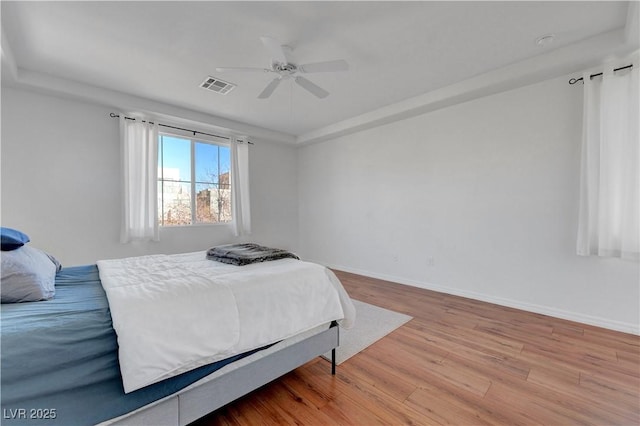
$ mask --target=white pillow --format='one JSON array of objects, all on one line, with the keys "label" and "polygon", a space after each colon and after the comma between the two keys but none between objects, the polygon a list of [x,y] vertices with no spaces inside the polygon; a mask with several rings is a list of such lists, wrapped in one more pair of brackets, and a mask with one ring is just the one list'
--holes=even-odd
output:
[{"label": "white pillow", "polygon": [[8,303],[38,301],[52,299],[55,293],[55,278],[57,267],[44,251],[25,245],[15,250],[1,252],[1,282],[0,287],[1,303]]}]

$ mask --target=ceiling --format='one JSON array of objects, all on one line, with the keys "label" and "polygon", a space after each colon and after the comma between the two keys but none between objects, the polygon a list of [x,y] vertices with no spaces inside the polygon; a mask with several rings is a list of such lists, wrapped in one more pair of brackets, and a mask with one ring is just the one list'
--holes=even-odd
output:
[{"label": "ceiling", "polygon": [[[17,76],[34,72],[91,87],[107,89],[291,136],[295,140],[357,117],[362,117],[393,105],[517,64],[535,64],[534,60],[582,44],[614,31],[623,31],[628,21],[629,2],[478,2],[241,2],[20,2],[2,1],[3,61],[9,49]],[[216,67],[268,67],[272,58],[260,41],[260,36],[270,36],[291,47],[298,64],[345,58],[350,67],[346,72],[306,74],[307,78],[331,93],[326,99],[318,99],[290,81],[284,81],[269,99],[256,99],[258,95],[274,76],[268,73],[216,72]],[[238,85],[225,96],[200,88],[199,84],[210,75]],[[538,46],[534,40],[546,34],[555,34],[555,41],[547,47]]]}]

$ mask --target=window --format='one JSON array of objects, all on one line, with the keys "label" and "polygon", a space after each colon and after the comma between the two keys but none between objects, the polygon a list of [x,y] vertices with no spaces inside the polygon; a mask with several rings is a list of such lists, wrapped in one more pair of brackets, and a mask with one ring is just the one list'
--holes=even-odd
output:
[{"label": "window", "polygon": [[189,225],[197,224],[226,223],[232,221],[231,203],[230,166],[231,162],[229,146],[208,141],[170,134],[161,133],[159,137],[158,154],[158,221],[160,226]]}]

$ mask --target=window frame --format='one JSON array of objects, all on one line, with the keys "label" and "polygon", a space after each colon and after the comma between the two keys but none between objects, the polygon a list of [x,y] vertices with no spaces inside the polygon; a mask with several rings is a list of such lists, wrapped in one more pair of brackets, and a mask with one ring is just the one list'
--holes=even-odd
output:
[{"label": "window frame", "polygon": [[[216,226],[227,226],[234,221],[233,212],[231,210],[231,216],[228,221],[206,222],[197,222],[197,201],[196,186],[198,183],[203,184],[211,184],[211,182],[202,182],[196,180],[196,169],[195,165],[196,161],[195,149],[196,143],[202,143],[225,148],[231,149],[231,145],[229,140],[222,137],[218,137],[187,131],[177,129],[168,131],[158,131],[157,143],[158,145],[158,169],[157,183],[172,181],[164,178],[164,157],[162,139],[163,136],[172,137],[189,140],[190,150],[190,174],[189,181],[179,180],[174,182],[189,184],[190,196],[191,223],[187,224],[177,224],[173,225],[164,223],[164,214],[158,214],[158,225],[160,229],[187,227]],[[165,191],[162,190],[158,197],[158,213],[164,213],[164,197]],[[229,183],[230,199],[233,195],[231,189],[232,162],[230,157],[229,166]],[[220,171],[220,159],[218,156],[218,172]],[[218,182],[216,184],[220,190],[220,182],[218,173]]]}]

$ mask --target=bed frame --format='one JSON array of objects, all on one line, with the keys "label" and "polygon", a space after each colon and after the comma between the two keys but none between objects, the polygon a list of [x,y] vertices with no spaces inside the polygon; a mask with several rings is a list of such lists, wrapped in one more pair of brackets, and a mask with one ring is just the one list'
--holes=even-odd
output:
[{"label": "bed frame", "polygon": [[334,320],[329,328],[292,345],[281,349],[242,367],[215,378],[198,386],[176,394],[132,413],[119,418],[110,425],[130,425],[181,426],[186,425],[212,412],[306,363],[314,358],[330,351],[332,352],[331,374],[335,375],[335,349],[339,344],[339,326]]}]

